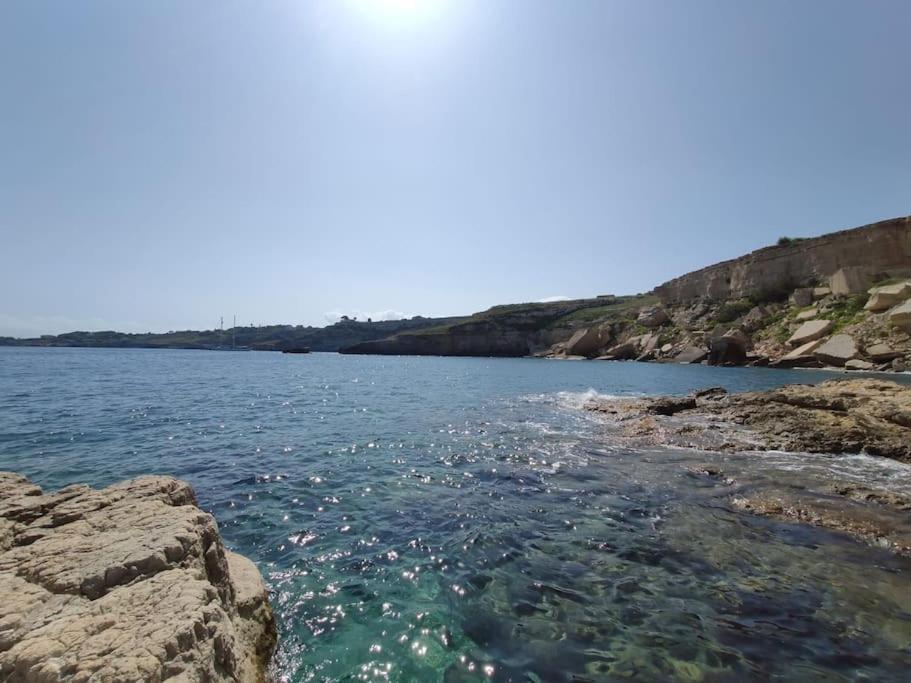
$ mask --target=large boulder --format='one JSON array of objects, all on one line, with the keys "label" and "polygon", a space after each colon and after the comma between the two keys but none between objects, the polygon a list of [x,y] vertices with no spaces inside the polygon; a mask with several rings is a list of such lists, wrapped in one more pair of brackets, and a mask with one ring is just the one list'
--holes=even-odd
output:
[{"label": "large boulder", "polygon": [[601,327],[591,327],[578,330],[567,341],[562,343],[562,349],[567,355],[584,356],[594,356],[609,340],[609,332],[605,333]]},{"label": "large boulder", "polygon": [[821,319],[808,321],[802,324],[787,341],[789,345],[796,347],[826,336],[834,327],[834,323],[829,320]]},{"label": "large boulder", "polygon": [[777,367],[810,367],[819,365],[819,361],[813,356],[813,352],[823,344],[825,340],[817,339],[806,343],[794,349],[773,363]]},{"label": "large boulder", "polygon": [[900,358],[904,355],[901,351],[897,351],[887,344],[883,343],[878,343],[870,346],[865,349],[865,355],[874,361],[879,362],[883,362],[890,361],[896,358]]},{"label": "large boulder", "polygon": [[710,365],[742,365],[746,363],[747,359],[747,344],[741,332],[741,336],[731,335],[726,335],[716,338],[711,341],[708,359]]},{"label": "large boulder", "polygon": [[814,301],[813,292],[813,288],[799,288],[794,290],[793,294],[791,296],[791,300],[794,305],[801,308],[808,306]]},{"label": "large boulder", "polygon": [[844,365],[845,369],[859,371],[869,371],[874,369],[874,363],[860,359],[850,359]]},{"label": "large boulder", "polygon": [[871,295],[864,307],[866,311],[879,312],[885,311],[907,299],[911,298],[911,280],[907,280],[902,282],[873,288],[869,291]]},{"label": "large boulder", "polygon": [[821,362],[838,366],[844,366],[847,361],[856,358],[860,355],[855,340],[851,335],[845,334],[838,334],[833,336],[814,351],[814,357]]},{"label": "large boulder", "polygon": [[641,310],[637,318],[637,322],[649,328],[654,328],[659,327],[668,321],[669,317],[666,311],[660,306],[646,308]]},{"label": "large boulder", "polygon": [[845,296],[862,292],[866,290],[870,283],[870,269],[866,267],[853,267],[842,267],[829,277],[829,287],[832,293],[839,296]]},{"label": "large boulder", "polygon": [[770,312],[765,306],[759,305],[752,308],[740,321],[740,325],[743,330],[748,333],[754,332],[762,328],[767,322]]},{"label": "large boulder", "polygon": [[678,354],[674,358],[674,362],[685,364],[698,363],[706,359],[709,353],[707,349],[695,346],[687,346]]},{"label": "large boulder", "polygon": [[892,324],[905,329],[911,329],[911,300],[908,300],[888,312],[888,319]]},{"label": "large boulder", "polygon": [[597,357],[602,360],[627,360],[634,359],[638,354],[638,347],[636,343],[626,342],[614,346],[608,349],[604,355]]},{"label": "large boulder", "polygon": [[188,484],[166,477],[144,477],[100,490],[74,485],[48,495],[18,475],[0,472],[0,680],[5,681],[232,681],[262,681],[276,641],[275,626],[262,577],[251,561],[225,550],[214,519],[196,506],[195,496]]}]

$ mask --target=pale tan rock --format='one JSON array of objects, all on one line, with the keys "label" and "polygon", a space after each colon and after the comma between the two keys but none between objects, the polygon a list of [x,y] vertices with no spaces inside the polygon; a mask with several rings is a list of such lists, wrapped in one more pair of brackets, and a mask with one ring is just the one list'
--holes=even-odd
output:
[{"label": "pale tan rock", "polygon": [[846,362],[859,356],[859,351],[856,343],[853,337],[847,334],[838,334],[833,336],[813,352],[814,357],[822,362],[838,366],[844,366]]},{"label": "pale tan rock", "polygon": [[849,370],[862,371],[867,371],[875,369],[873,363],[860,359],[851,359],[845,362],[844,367]]},{"label": "pale tan rock", "polygon": [[800,285],[824,281],[836,274],[840,269],[856,269],[860,272],[901,274],[909,268],[908,256],[911,252],[911,217],[901,217],[858,228],[831,233],[815,238],[791,242],[783,246],[770,246],[731,260],[715,264],[673,279],[655,288],[655,292],[666,306],[672,303],[689,303],[699,299],[712,302],[736,299],[768,291],[780,291],[783,283],[790,282]]},{"label": "pale tan rock", "polygon": [[797,313],[794,319],[797,321],[803,322],[809,320],[815,319],[818,314],[818,310],[814,307],[813,308]]},{"label": "pale tan rock", "polygon": [[788,344],[792,346],[799,346],[811,341],[822,338],[830,332],[834,327],[834,323],[829,320],[813,320],[803,323],[788,340]]},{"label": "pale tan rock", "polygon": [[889,322],[898,327],[906,329],[911,329],[911,300],[909,300],[891,310],[887,314]]},{"label": "pale tan rock", "polygon": [[867,266],[854,266],[856,267],[841,268],[829,277],[829,287],[832,293],[839,296],[845,296],[862,292],[866,290],[870,283],[870,268]]},{"label": "pale tan rock", "polygon": [[709,354],[708,350],[704,348],[695,346],[687,346],[678,354],[674,357],[674,362],[678,363],[687,364],[699,363],[707,358]]},{"label": "pale tan rock", "polygon": [[0,474],[0,681],[158,681],[166,679],[194,681],[261,681],[275,642],[274,623],[261,575],[249,560],[225,551],[213,518],[196,507],[193,491],[187,484],[167,477],[144,477],[98,491],[85,486],[68,487],[55,494],[45,494],[18,475]]},{"label": "pale tan rock", "polygon": [[902,352],[896,350],[887,344],[883,343],[877,343],[866,348],[865,355],[877,362],[889,361],[902,356]]},{"label": "pale tan rock", "polygon": [[818,339],[806,343],[794,349],[781,358],[783,360],[788,361],[792,361],[800,358],[812,356],[812,352],[824,343],[824,340]]},{"label": "pale tan rock", "polygon": [[641,310],[637,318],[637,322],[647,327],[652,328],[659,327],[670,319],[667,313],[662,307],[651,307]]},{"label": "pale tan rock", "polygon": [[865,310],[876,312],[884,311],[898,304],[907,299],[911,298],[911,280],[905,280],[905,281],[893,284],[873,288],[869,290],[871,296],[864,306]]}]

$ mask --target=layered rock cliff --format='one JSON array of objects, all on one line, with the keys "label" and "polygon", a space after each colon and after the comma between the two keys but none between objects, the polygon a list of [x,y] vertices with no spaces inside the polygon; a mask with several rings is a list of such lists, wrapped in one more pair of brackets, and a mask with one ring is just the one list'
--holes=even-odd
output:
[{"label": "layered rock cliff", "polygon": [[458,322],[426,330],[411,331],[380,340],[365,342],[341,349],[341,353],[395,355],[495,356],[519,357],[547,348],[573,331],[562,323],[568,316],[588,310],[595,310],[616,301],[616,297],[605,296],[591,299],[497,306]]},{"label": "layered rock cliff", "polygon": [[836,294],[848,294],[861,292],[875,281],[898,275],[911,275],[911,217],[902,217],[808,239],[789,240],[785,238],[781,244],[760,249],[735,259],[712,265],[671,280],[657,287],[655,292],[665,304],[687,303],[699,299],[710,301],[766,296],[770,293],[792,290],[797,287],[823,285],[832,287]]},{"label": "layered rock cliff", "polygon": [[196,507],[195,494],[188,484],[168,477],[144,477],[98,490],[82,485],[70,486],[48,495],[19,475],[0,471],[0,681],[262,681],[277,638],[265,587],[257,568],[248,559],[225,550],[213,518]]},{"label": "layered rock cliff", "polygon": [[527,304],[495,307],[454,324],[402,334],[342,349],[348,353],[501,356],[541,355],[558,358],[589,358],[735,365],[830,366],[852,370],[904,370],[911,366],[911,281],[899,276],[911,274],[911,218],[900,218],[806,240],[783,240],[781,244],[671,280],[649,294],[623,297],[606,296],[557,304]]}]

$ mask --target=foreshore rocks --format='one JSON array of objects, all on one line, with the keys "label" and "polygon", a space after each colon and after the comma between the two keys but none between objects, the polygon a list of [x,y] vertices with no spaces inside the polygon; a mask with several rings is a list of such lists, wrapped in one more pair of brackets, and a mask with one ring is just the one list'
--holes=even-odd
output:
[{"label": "foreshore rocks", "polygon": [[846,480],[782,475],[782,470],[768,470],[757,461],[759,451],[787,451],[780,456],[795,459],[795,465],[815,454],[864,453],[911,463],[911,387],[892,382],[866,379],[828,381],[818,385],[791,385],[770,391],[730,395],[722,388],[711,388],[688,395],[637,399],[594,399],[585,407],[604,416],[608,433],[635,447],[673,447],[703,450],[716,461],[693,472],[727,488],[732,510],[826,528],[848,535],[861,542],[911,557],[911,496]]},{"label": "foreshore rocks", "polygon": [[829,380],[817,385],[788,385],[775,390],[728,395],[723,389],[705,390],[686,397],[665,397],[638,399],[593,400],[586,408],[611,417],[619,433],[647,444],[693,447],[725,451],[770,450],[817,453],[868,453],[911,463],[911,387],[888,381],[868,379]]},{"label": "foreshore rocks", "polygon": [[277,639],[266,588],[256,567],[248,559],[224,549],[214,518],[199,509],[191,486],[170,477],[142,477],[99,490],[76,484],[47,495],[19,474],[0,472],[0,681],[263,681]]}]

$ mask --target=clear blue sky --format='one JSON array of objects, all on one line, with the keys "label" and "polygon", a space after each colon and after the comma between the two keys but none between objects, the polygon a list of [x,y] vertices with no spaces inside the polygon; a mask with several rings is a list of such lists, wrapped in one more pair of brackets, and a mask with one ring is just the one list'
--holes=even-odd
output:
[{"label": "clear blue sky", "polygon": [[4,0],[0,16],[0,334],[26,335],[78,329],[166,330],[216,327],[220,315],[246,323],[323,323],[334,314],[460,314],[507,302],[642,291],[683,272],[769,244],[781,235],[808,236],[911,212],[911,1],[732,1],[336,0],[245,2]]}]

